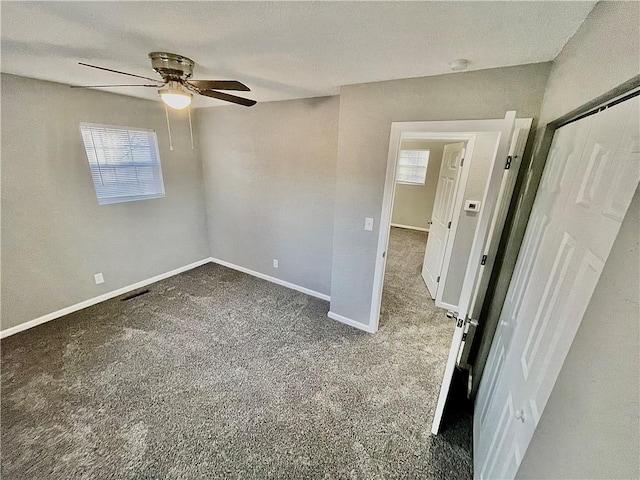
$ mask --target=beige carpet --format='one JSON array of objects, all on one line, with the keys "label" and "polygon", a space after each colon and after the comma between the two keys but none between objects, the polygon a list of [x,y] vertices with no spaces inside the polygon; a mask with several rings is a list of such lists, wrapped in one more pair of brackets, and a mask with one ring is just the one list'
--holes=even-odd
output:
[{"label": "beige carpet", "polygon": [[393,231],[381,330],[373,336],[327,319],[328,303],[217,265],[210,264],[149,286],[150,292],[125,302],[116,298],[2,340],[2,393],[1,418],[3,479],[107,479],[280,478],[359,479],[406,478],[471,479],[471,415],[464,410],[450,411],[442,434],[433,438],[428,431],[453,326],[429,302],[412,295],[421,290],[417,279],[402,280],[401,270],[406,267],[416,274],[424,235]]}]

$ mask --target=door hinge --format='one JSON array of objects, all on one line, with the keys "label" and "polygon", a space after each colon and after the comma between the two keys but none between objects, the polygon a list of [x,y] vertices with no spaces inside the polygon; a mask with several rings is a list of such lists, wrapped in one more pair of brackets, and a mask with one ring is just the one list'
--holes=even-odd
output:
[{"label": "door hinge", "polygon": [[465,340],[466,342],[467,334],[467,333],[463,333],[462,338],[463,343]]},{"label": "door hinge", "polygon": [[439,276],[438,275],[436,282],[439,283],[441,277]]},{"label": "door hinge", "polygon": [[487,255],[483,255],[482,259],[481,260],[481,265],[486,265],[487,257]]},{"label": "door hinge", "polygon": [[448,228],[449,230],[451,227],[451,223],[449,220],[448,225],[447,229]]},{"label": "door hinge", "polygon": [[509,155],[507,158],[506,164],[505,167],[506,170],[510,169],[512,160],[512,156]]},{"label": "door hinge", "polygon": [[459,328],[463,327],[463,326],[465,322],[463,319],[458,317],[458,313],[456,312],[451,311],[447,311],[446,316],[448,318],[457,320],[456,321],[456,326]]},{"label": "door hinge", "polygon": [[461,152],[461,155],[460,166],[463,166],[465,158],[466,152],[466,148],[463,148]]}]

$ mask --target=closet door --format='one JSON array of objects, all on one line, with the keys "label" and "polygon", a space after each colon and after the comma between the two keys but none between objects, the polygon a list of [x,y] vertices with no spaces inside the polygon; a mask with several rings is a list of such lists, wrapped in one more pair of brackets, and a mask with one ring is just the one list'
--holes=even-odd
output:
[{"label": "closet door", "polygon": [[513,478],[531,439],[594,290],[640,179],[640,99],[636,97],[558,129],[555,136],[502,312],[476,402],[474,425],[475,477],[483,479]]}]

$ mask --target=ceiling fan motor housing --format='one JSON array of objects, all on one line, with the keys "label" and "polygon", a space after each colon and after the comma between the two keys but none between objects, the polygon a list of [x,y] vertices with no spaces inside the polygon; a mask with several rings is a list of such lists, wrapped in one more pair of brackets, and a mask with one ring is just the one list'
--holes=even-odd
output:
[{"label": "ceiling fan motor housing", "polygon": [[191,59],[177,54],[162,52],[152,52],[148,54],[152,62],[152,68],[166,80],[186,80],[192,77],[195,63]]}]

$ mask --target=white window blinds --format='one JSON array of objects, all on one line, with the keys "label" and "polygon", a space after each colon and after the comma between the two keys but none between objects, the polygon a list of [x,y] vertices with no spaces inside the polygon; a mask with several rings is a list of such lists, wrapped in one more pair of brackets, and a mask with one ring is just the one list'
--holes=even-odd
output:
[{"label": "white window blinds", "polygon": [[401,150],[400,152],[397,170],[396,182],[409,184],[424,185],[425,183],[427,169],[429,156],[429,150]]},{"label": "white window blinds", "polygon": [[80,127],[98,201],[101,205],[163,197],[165,194],[156,135],[154,130],[81,123]]}]

